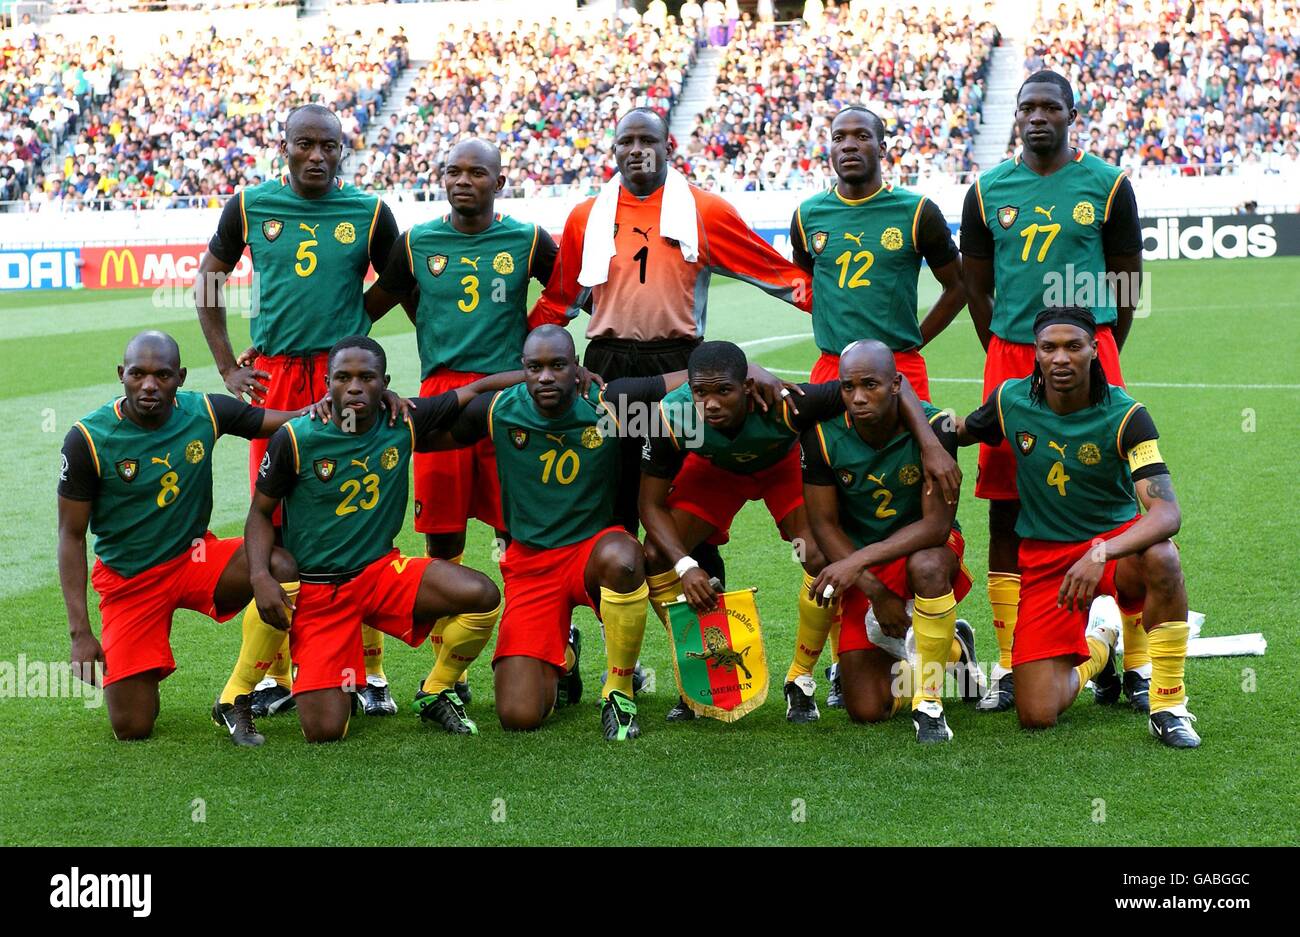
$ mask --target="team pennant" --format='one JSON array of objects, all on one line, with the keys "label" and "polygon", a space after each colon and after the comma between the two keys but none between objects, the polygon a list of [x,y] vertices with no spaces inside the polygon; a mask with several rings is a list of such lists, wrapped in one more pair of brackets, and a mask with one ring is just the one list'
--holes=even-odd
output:
[{"label": "team pennant", "polygon": [[754,598],[754,589],[722,593],[716,609],[699,617],[685,600],[666,605],[675,671],[680,694],[694,713],[727,722],[734,722],[763,704],[767,696],[769,677],[759,617]]}]

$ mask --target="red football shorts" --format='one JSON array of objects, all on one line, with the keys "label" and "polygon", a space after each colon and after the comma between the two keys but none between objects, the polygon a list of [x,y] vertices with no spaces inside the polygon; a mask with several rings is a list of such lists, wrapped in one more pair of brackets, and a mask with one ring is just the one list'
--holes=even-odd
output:
[{"label": "red football shorts", "polygon": [[[1020,595],[1013,645],[1013,665],[1057,657],[1070,657],[1074,666],[1087,661],[1090,655],[1085,636],[1089,614],[1088,610],[1068,610],[1056,606],[1063,578],[1073,564],[1090,550],[1094,540],[1111,538],[1136,523],[1136,517],[1116,528],[1086,541],[1068,543],[1031,539],[1021,540],[1019,551],[1021,576]],[[1115,583],[1116,559],[1106,562],[1096,593],[1119,598]],[[1133,615],[1142,610],[1143,600],[1118,603],[1125,613]]]},{"label": "red football shorts", "polygon": [[[924,357],[916,350],[893,352],[897,371],[905,375],[918,397],[927,402],[931,401],[927,369]],[[810,383],[821,383],[838,380],[839,355],[823,352],[814,365],[810,377]]]},{"label": "red football shorts", "polygon": [[414,647],[424,643],[436,620],[415,621],[413,615],[417,596],[426,567],[437,560],[426,557],[405,557],[395,548],[363,569],[356,577],[340,584],[301,583],[290,631],[291,654],[298,668],[292,685],[295,693],[338,687],[365,687],[366,676],[361,627],[363,622]]},{"label": "red football shorts", "polygon": [[[327,391],[328,351],[322,351],[304,355],[257,356],[252,367],[269,373],[270,377],[260,381],[269,388],[264,400],[255,404],[267,409],[282,410],[299,410],[310,406],[323,397]],[[249,460],[250,492],[255,493],[258,471],[269,442],[268,438],[250,440]],[[277,505],[273,523],[280,524],[280,509]]]},{"label": "red football shorts", "polygon": [[[975,494],[979,499],[1019,501],[1016,483],[1016,462],[1008,442],[1004,440],[997,448],[980,443]],[[1006,380],[1025,378],[1032,373],[1035,362],[1035,346],[1031,344],[1010,343],[994,335],[988,348],[984,371],[983,402]],[[1124,386],[1119,360],[1119,354],[1110,326],[1098,326],[1096,333],[1098,355],[1107,378],[1113,384]]]},{"label": "red football shorts", "polygon": [[610,526],[584,540],[562,547],[539,549],[514,541],[506,550],[500,566],[506,595],[492,665],[505,657],[518,656],[540,659],[563,671],[572,610],[581,606],[589,607],[599,615],[598,603],[594,603],[585,586],[585,570],[592,551],[601,539],[611,533],[627,533],[621,526]]},{"label": "red football shorts", "polygon": [[[494,447],[490,439],[485,438],[472,446],[452,450],[414,454],[415,531],[427,534],[459,533],[465,530],[468,518],[475,517],[497,530],[504,530],[499,483]],[[432,397],[463,386],[486,375],[477,373],[452,371],[444,368],[431,373],[421,384],[420,397]]]},{"label": "red football shorts", "polygon": [[720,468],[708,460],[692,453],[688,454],[674,481],[666,503],[669,508],[676,508],[700,518],[714,527],[717,534],[709,538],[710,543],[727,543],[727,533],[734,518],[747,501],[763,500],[774,520],[779,523],[794,510],[803,504],[802,474],[799,449],[796,445],[780,462],[752,474],[743,475]]},{"label": "red football shorts", "polygon": [[225,622],[242,610],[242,606],[227,610],[215,609],[213,595],[222,573],[244,541],[240,537],[221,539],[206,531],[201,549],[194,548],[129,578],[121,576],[97,559],[92,570],[92,584],[98,594],[101,619],[101,642],[105,657],[103,684],[107,686],[117,681],[146,671],[157,670],[161,681],[177,668],[169,643],[174,611],[179,608],[194,610],[218,621]]},{"label": "red football shorts", "polygon": [[[860,589],[852,587],[841,598],[841,621],[838,644],[835,649],[837,654],[858,650],[865,650],[877,647],[867,636],[865,624],[870,601]],[[869,571],[878,578],[887,589],[905,600],[912,598],[914,593],[909,588],[906,569],[907,557],[901,557],[888,563],[869,567]],[[958,570],[953,585],[953,591],[957,602],[961,602],[971,589],[972,578],[964,563],[965,542],[960,531],[952,529],[946,545],[958,556]]]}]

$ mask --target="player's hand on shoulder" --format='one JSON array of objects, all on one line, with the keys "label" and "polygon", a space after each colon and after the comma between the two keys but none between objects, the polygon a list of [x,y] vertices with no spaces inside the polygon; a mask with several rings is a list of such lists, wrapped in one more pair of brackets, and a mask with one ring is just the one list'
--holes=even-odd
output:
[{"label": "player's hand on shoulder", "polygon": [[698,613],[707,613],[717,607],[718,597],[716,592],[711,584],[709,575],[701,567],[696,567],[687,571],[681,578],[683,594],[691,608]]},{"label": "player's hand on shoulder", "polygon": [[578,388],[579,394],[584,397],[587,396],[591,386],[593,384],[603,391],[606,386],[605,380],[598,374],[589,370],[580,364],[577,368]]},{"label": "player's hand on shoulder", "polygon": [[101,679],[97,663],[102,669],[105,659],[101,644],[97,638],[88,629],[72,637],[71,641],[70,662],[75,676],[88,684],[101,686]]},{"label": "player's hand on shoulder", "polygon": [[826,607],[839,598],[855,583],[861,572],[861,567],[849,557],[826,566],[809,588],[809,597],[822,607]]},{"label": "player's hand on shoulder", "polygon": [[410,422],[414,416],[413,401],[398,394],[390,389],[386,389],[383,394],[381,402],[381,407],[388,412],[388,426],[394,426],[400,418],[402,423]]},{"label": "player's hand on shoulder", "polygon": [[787,400],[791,413],[796,416],[798,412],[794,397],[803,395],[803,389],[796,384],[781,380],[759,365],[750,363],[747,376],[752,380],[750,392],[751,397],[762,412],[779,407],[783,398]]}]

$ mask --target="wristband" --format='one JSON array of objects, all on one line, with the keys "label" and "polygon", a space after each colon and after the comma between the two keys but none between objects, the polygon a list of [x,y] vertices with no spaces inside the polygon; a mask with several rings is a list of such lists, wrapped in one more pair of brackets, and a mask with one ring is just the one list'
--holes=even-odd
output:
[{"label": "wristband", "polygon": [[690,556],[685,556],[676,563],[674,567],[676,573],[679,579],[684,576],[684,574],[692,569],[698,568],[699,564],[695,559]]}]

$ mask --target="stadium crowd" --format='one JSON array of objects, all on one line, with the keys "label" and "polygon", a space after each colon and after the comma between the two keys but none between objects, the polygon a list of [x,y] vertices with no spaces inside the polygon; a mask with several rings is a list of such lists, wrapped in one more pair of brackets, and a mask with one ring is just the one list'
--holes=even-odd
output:
[{"label": "stadium crowd", "polygon": [[970,145],[979,122],[983,96],[982,82],[999,35],[993,23],[935,7],[920,15],[897,8],[883,16],[866,5],[813,2],[805,9],[804,19],[788,25],[755,24],[743,15],[717,80],[714,105],[699,115],[689,139],[679,143],[693,180],[722,190],[805,189],[827,185],[829,178],[829,119],[846,103],[868,103],[884,117],[889,135],[887,159],[897,178],[913,181],[923,169],[952,175],[973,169]]},{"label": "stadium crowd", "polygon": [[162,37],[158,51],[137,69],[126,69],[114,50],[115,37],[74,42],[60,35],[33,38],[0,46],[7,103],[0,127],[6,161],[20,187],[13,197],[42,202],[93,204],[97,208],[130,207],[147,198],[177,206],[218,203],[239,187],[274,173],[285,118],[292,107],[312,100],[328,105],[340,115],[349,145],[358,148],[394,77],[408,64],[404,33],[344,34],[330,28],[321,38],[291,43],[252,35],[220,37],[213,31]]},{"label": "stadium crowd", "polygon": [[1045,67],[1065,74],[1076,88],[1079,117],[1076,136],[1088,150],[1133,173],[1278,172],[1300,177],[1300,4],[1292,0],[1265,0],[1253,4],[1227,0],[1161,2],[1122,0],[1096,0],[1092,5],[1068,14],[1063,9],[1036,22],[1026,49],[1025,75]]}]

